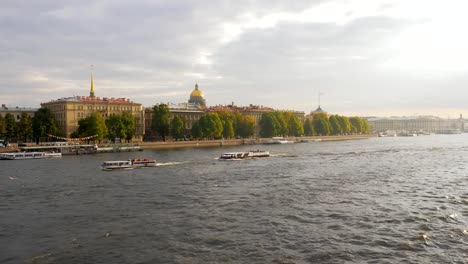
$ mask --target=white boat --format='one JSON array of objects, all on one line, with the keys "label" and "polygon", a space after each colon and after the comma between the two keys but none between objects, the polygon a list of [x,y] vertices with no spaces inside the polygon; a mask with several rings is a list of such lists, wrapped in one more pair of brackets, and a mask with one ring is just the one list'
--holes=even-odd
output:
[{"label": "white boat", "polygon": [[229,152],[227,153],[223,153],[219,158],[219,160],[241,160],[249,157],[249,152]]},{"label": "white boat", "polygon": [[294,143],[296,142],[292,141],[286,139],[282,137],[272,137],[272,140],[271,141],[267,141],[262,144],[289,144]]},{"label": "white boat", "polygon": [[10,153],[0,153],[0,159],[3,160],[17,160],[34,159],[55,158],[61,158],[62,154],[61,153],[47,152],[12,152]]},{"label": "white boat", "polygon": [[239,160],[252,158],[269,157],[270,155],[271,154],[267,151],[256,150],[252,151],[240,152],[232,152],[224,153],[217,159],[222,160]]},{"label": "white boat", "polygon": [[249,152],[248,156],[254,158],[265,157],[269,157],[270,155],[269,151],[257,150],[252,150],[254,151],[249,151]]},{"label": "white boat", "polygon": [[142,168],[149,167],[153,167],[157,166],[156,160],[152,159],[131,159],[131,160],[109,161],[104,161],[101,167],[104,170],[114,170],[129,169]]},{"label": "white boat", "polygon": [[136,168],[142,167],[152,167],[157,166],[156,160],[152,159],[132,159],[131,161],[133,166]]}]

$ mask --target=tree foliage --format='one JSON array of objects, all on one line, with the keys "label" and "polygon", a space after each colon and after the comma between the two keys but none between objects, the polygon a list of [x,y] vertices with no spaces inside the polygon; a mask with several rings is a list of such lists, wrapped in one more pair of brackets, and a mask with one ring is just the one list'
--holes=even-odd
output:
[{"label": "tree foliage", "polygon": [[0,138],[5,136],[6,128],[5,118],[0,114]]},{"label": "tree foliage", "polygon": [[17,131],[18,137],[24,140],[25,142],[28,138],[32,137],[32,132],[31,119],[29,115],[25,112],[24,112],[21,114],[20,121],[17,126]]},{"label": "tree foliage", "polygon": [[59,132],[57,122],[50,110],[51,109],[45,108],[39,108],[35,113],[33,118],[32,119],[32,128],[33,136],[37,138],[41,137],[45,137],[49,135],[50,134],[54,135],[58,135]]},{"label": "tree foliage", "polygon": [[317,135],[325,136],[326,135],[330,135],[332,132],[331,124],[330,123],[327,114],[323,113],[318,113],[313,116],[313,122],[314,130]]},{"label": "tree foliage", "polygon": [[291,136],[293,136],[298,137],[303,135],[304,133],[304,129],[303,125],[297,116],[293,114],[292,113],[289,117],[288,128],[290,137]]},{"label": "tree foliage", "polygon": [[121,115],[122,122],[125,130],[125,135],[124,139],[128,142],[132,139],[135,133],[136,123],[135,117],[129,112],[126,112]]},{"label": "tree foliage", "polygon": [[17,128],[15,120],[15,118],[11,113],[7,113],[5,116],[5,125],[6,123],[5,135],[8,139],[17,137]]},{"label": "tree foliage", "polygon": [[160,105],[155,105],[153,108],[153,112],[152,129],[156,131],[163,139],[164,142],[167,135],[168,137],[170,130],[170,114],[168,106],[165,104],[158,104]]},{"label": "tree foliage", "polygon": [[304,134],[307,136],[311,136],[315,135],[315,132],[313,124],[311,118],[307,118],[304,122]]},{"label": "tree foliage", "polygon": [[329,121],[331,126],[331,130],[332,130],[331,134],[335,135],[339,135],[343,134],[343,130],[341,126],[341,124],[339,120],[338,115],[332,115],[329,117]]},{"label": "tree foliage", "polygon": [[223,125],[217,113],[207,113],[206,115],[201,118],[200,117],[199,123],[202,133],[203,137],[212,139],[215,138],[220,138],[222,134],[223,130]]},{"label": "tree foliage", "polygon": [[171,134],[175,139],[179,139],[184,137],[185,135],[185,120],[181,117],[176,115],[171,122]]},{"label": "tree foliage", "polygon": [[255,133],[255,119],[253,116],[249,116],[239,115],[235,117],[237,121],[236,120],[237,125],[236,132],[237,135],[243,138],[246,138],[254,135]]},{"label": "tree foliage", "polygon": [[74,136],[82,137],[95,136],[94,140],[100,141],[104,139],[107,135],[108,134],[108,130],[104,119],[99,113],[95,112],[96,113],[92,113],[89,117],[82,119],[78,121],[78,128]]},{"label": "tree foliage", "polygon": [[112,115],[106,119],[105,122],[106,125],[108,130],[107,138],[110,140],[115,142],[116,138],[125,139],[127,138],[125,126],[121,115]]}]

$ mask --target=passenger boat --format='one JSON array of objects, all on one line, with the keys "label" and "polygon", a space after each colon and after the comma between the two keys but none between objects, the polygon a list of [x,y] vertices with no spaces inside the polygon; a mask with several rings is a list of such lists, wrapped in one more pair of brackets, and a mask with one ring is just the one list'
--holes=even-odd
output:
[{"label": "passenger boat", "polygon": [[46,152],[12,152],[10,153],[0,153],[0,159],[3,160],[16,160],[35,159],[54,158],[58,158],[62,157],[62,153]]},{"label": "passenger boat", "polygon": [[110,161],[104,161],[101,167],[104,170],[110,170],[129,169],[142,168],[149,167],[153,167],[157,166],[156,160],[152,159],[130,159],[132,160]]},{"label": "passenger boat", "polygon": [[268,151],[256,150],[253,151],[239,152],[233,152],[223,153],[219,158],[219,160],[239,160],[253,158],[268,157],[271,155],[270,154]]},{"label": "passenger boat", "polygon": [[157,165],[156,162],[156,160],[152,159],[132,159],[131,161],[133,166],[136,167],[153,167]]},{"label": "passenger boat", "polygon": [[255,158],[264,157],[269,157],[270,155],[269,151],[257,150],[252,150],[254,151],[249,151],[249,157]]},{"label": "passenger boat", "polygon": [[249,157],[249,152],[229,152],[227,153],[223,153],[219,158],[219,160],[241,160]]}]

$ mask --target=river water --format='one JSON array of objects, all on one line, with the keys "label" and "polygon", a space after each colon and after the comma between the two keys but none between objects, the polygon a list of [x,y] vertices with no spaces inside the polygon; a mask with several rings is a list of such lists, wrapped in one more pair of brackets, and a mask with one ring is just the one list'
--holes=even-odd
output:
[{"label": "river water", "polygon": [[[275,156],[263,159],[238,161],[219,161],[215,160],[222,152],[243,150],[247,147],[200,148],[169,150],[147,150],[136,153],[120,153],[74,156],[66,156],[60,159],[21,161],[0,161],[0,263],[468,263],[468,134],[414,137],[380,138],[353,141],[317,142],[284,145],[252,146],[270,151]],[[98,166],[105,160],[129,159],[135,157],[155,158],[162,165],[155,168],[103,172]]]}]

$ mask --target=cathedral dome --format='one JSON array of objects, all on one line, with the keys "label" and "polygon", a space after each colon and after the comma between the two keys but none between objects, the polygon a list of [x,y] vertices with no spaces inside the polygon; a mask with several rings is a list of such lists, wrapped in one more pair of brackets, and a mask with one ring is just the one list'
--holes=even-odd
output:
[{"label": "cathedral dome", "polygon": [[198,89],[198,84],[196,84],[195,87],[195,89],[191,92],[189,102],[190,104],[194,104],[199,106],[200,107],[204,107],[206,106],[206,102],[202,91]]},{"label": "cathedral dome", "polygon": [[202,91],[198,89],[198,84],[195,85],[195,91],[194,89],[190,95],[190,97],[204,97],[203,93]]}]

